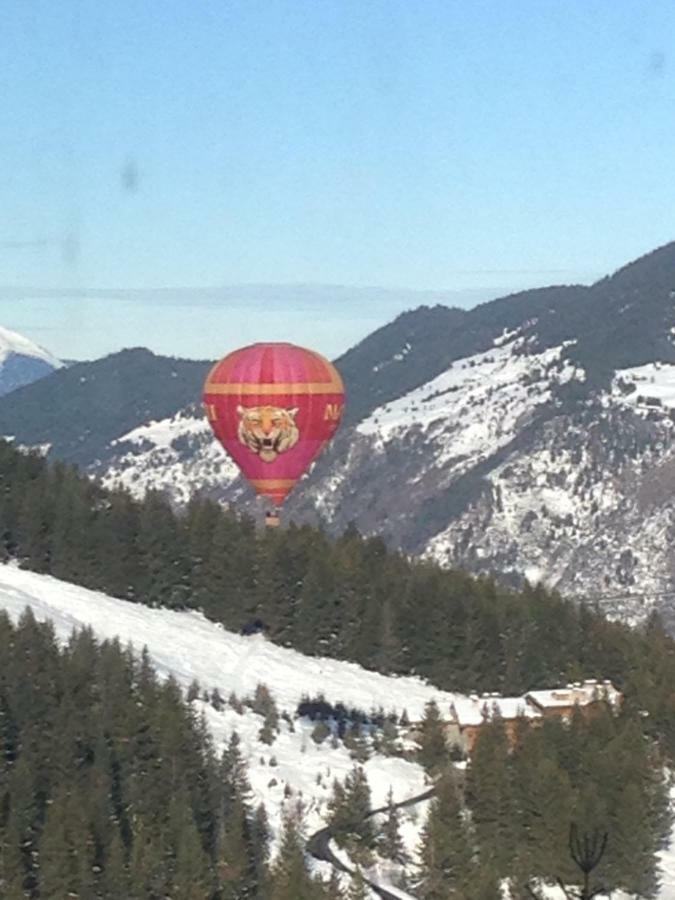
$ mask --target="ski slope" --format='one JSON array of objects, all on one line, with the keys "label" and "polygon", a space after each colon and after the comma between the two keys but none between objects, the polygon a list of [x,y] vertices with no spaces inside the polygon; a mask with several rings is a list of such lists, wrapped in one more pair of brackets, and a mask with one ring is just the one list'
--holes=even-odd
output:
[{"label": "ski slope", "polygon": [[117,599],[8,564],[0,567],[0,604],[14,619],[29,605],[39,620],[53,620],[59,638],[66,639],[73,629],[89,625],[100,639],[117,637],[140,650],[146,645],[160,676],[172,674],[184,688],[195,679],[206,689],[218,687],[225,696],[232,690],[242,697],[253,693],[258,683],[263,682],[269,686],[280,708],[293,712],[303,694],[323,693],[329,702],[341,701],[367,711],[382,706],[386,711],[407,709],[411,721],[422,718],[425,703],[434,698],[442,708],[448,708],[456,695],[435,688],[414,677],[390,677],[365,670],[356,664],[320,657],[308,657],[296,651],[274,645],[261,636],[244,637],[227,631],[198,612],[182,612],[153,608]]}]

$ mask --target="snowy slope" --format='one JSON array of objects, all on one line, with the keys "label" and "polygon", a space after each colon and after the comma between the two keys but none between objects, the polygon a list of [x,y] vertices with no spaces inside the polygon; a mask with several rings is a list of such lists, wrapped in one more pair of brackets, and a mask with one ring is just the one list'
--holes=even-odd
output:
[{"label": "snowy slope", "polygon": [[237,468],[214,439],[212,431],[201,410],[187,409],[161,421],[152,421],[131,431],[112,442],[113,453],[101,475],[101,482],[108,488],[122,487],[128,489],[134,496],[141,497],[149,490],[163,491],[169,495],[173,503],[180,506],[186,504],[197,489],[204,493],[220,492],[235,481],[239,474]]},{"label": "snowy slope", "polygon": [[[157,671],[163,676],[173,675],[186,690],[195,678],[206,691],[217,687],[225,699],[233,691],[242,699],[253,694],[258,683],[267,683],[280,709],[293,717],[301,695],[323,692],[327,699],[368,710],[381,706],[388,710],[407,710],[411,718],[420,717],[425,703],[432,697],[446,707],[454,697],[413,678],[390,678],[363,670],[357,665],[326,659],[305,657],[295,651],[275,646],[260,636],[244,637],[227,632],[198,613],[153,609],[119,600],[47,577],[24,571],[12,565],[0,566],[0,607],[16,620],[29,605],[38,619],[53,621],[58,638],[65,641],[74,627],[90,626],[100,639],[119,637],[123,644],[130,643],[139,650],[146,645]],[[252,787],[258,800],[266,804],[273,828],[278,831],[284,803],[295,803],[301,796],[306,805],[308,828],[320,828],[334,777],[342,780],[354,764],[343,744],[333,749],[328,741],[318,747],[311,738],[312,724],[296,719],[293,733],[282,719],[280,734],[271,747],[257,740],[263,720],[248,708],[240,715],[229,706],[219,713],[208,703],[199,702],[219,748],[223,746],[235,728],[242,738],[242,748],[249,761]],[[424,791],[424,772],[419,766],[399,758],[374,756],[365,764],[375,805],[383,805],[391,785],[396,799],[404,799]],[[404,830],[412,852],[417,842],[417,827]],[[284,799],[285,784],[293,788],[293,797]]]},{"label": "snowy slope", "polygon": [[[308,486],[307,495],[324,516],[342,521],[354,511],[347,498],[358,493],[363,504],[356,522],[367,531],[374,530],[384,521],[389,535],[408,549],[423,553],[434,534],[411,534],[411,524],[418,518],[420,509],[509,446],[551,408],[555,391],[574,382],[584,383],[586,373],[566,357],[572,341],[539,351],[528,338],[506,332],[496,338],[489,350],[459,359],[439,376],[411,392],[374,410],[346,439],[351,445],[334,458],[331,473]],[[396,497],[405,491],[406,503],[402,510],[392,497],[390,485],[396,483]],[[454,515],[451,502],[447,512],[439,511],[440,525]]]},{"label": "snowy slope", "polygon": [[423,431],[425,440],[436,446],[432,464],[440,468],[454,460],[460,460],[462,469],[509,441],[527,418],[532,416],[538,406],[551,400],[551,386],[577,378],[583,380],[584,373],[560,358],[565,344],[539,353],[524,353],[524,340],[517,339],[506,343],[496,342],[494,349],[459,360],[437,378],[395,401],[377,409],[356,428],[358,433],[375,437],[376,447],[381,448],[403,433],[416,429]]},{"label": "snowy slope", "polygon": [[[675,632],[675,356],[675,242],[648,255],[591,286],[560,286],[514,294],[466,311],[437,306],[410,311],[376,331],[338,360],[348,391],[345,422],[332,445],[285,503],[284,519],[320,524],[337,534],[353,521],[362,533],[382,535],[391,546],[478,573],[491,573],[511,584],[540,580],[568,595],[600,597],[610,613],[637,622],[655,605]],[[196,492],[253,513],[253,496],[212,437],[200,409],[182,399],[144,415],[141,403],[137,417],[91,442],[85,429],[67,453],[108,486],[126,486],[138,497],[150,489],[162,489],[177,506],[184,506]],[[48,432],[28,441],[18,427],[6,429],[22,444],[51,444],[53,457],[65,452]]]},{"label": "snowy slope", "polygon": [[[493,572],[516,583],[526,577],[576,596],[609,597],[602,601],[610,614],[638,622],[656,605],[675,629],[675,603],[658,593],[675,588],[675,491],[675,365],[659,362],[617,370],[609,387],[570,404],[563,392],[586,392],[587,372],[571,358],[577,346],[572,339],[544,349],[522,328],[502,331],[489,349],[457,360],[431,381],[378,408],[354,426],[344,428],[329,451],[290,498],[285,516],[313,521],[318,514],[337,532],[354,520],[363,533],[384,533],[395,546],[476,572]],[[246,504],[252,496],[212,435],[200,409],[192,408],[165,420],[150,422],[114,442],[113,455],[97,473],[108,486],[123,485],[140,497],[149,489],[163,489],[177,505],[184,505],[198,491],[228,503]]]},{"label": "snowy slope", "polygon": [[[457,696],[434,688],[416,678],[390,677],[367,671],[354,664],[319,658],[308,658],[295,651],[272,645],[261,636],[244,637],[227,632],[198,613],[154,609],[116,599],[53,578],[21,570],[12,564],[0,566],[0,606],[16,621],[28,606],[40,621],[51,620],[59,640],[66,641],[73,629],[90,626],[99,639],[117,638],[139,650],[145,645],[160,676],[173,675],[185,690],[195,678],[205,690],[217,687],[225,698],[233,690],[241,699],[252,694],[259,682],[267,683],[280,708],[292,716],[302,694],[323,692],[328,700],[344,702],[367,710],[382,706],[386,710],[407,711],[412,719],[419,718],[427,701],[434,698],[443,709]],[[282,719],[280,734],[271,747],[257,740],[263,719],[247,708],[241,715],[228,706],[219,713],[209,704],[198,700],[195,704],[203,711],[218,748],[223,747],[234,729],[240,734],[255,797],[266,805],[273,830],[278,835],[285,804],[294,804],[301,798],[306,806],[308,828],[313,831],[324,823],[333,778],[343,779],[354,764],[342,744],[333,749],[327,741],[318,747],[311,739],[312,724],[295,719],[293,732]],[[384,805],[390,786],[398,801],[425,791],[425,774],[418,765],[396,758],[374,755],[365,765],[374,805]],[[410,854],[415,854],[427,804],[405,811],[402,822],[402,835]],[[659,900],[675,900],[675,850],[662,852],[663,885]],[[388,884],[389,868],[381,863],[371,874],[382,884]],[[289,798],[283,797],[286,784],[293,790]],[[552,890],[551,900],[559,895]]]},{"label": "snowy slope", "polygon": [[618,370],[614,378],[612,394],[615,399],[620,400],[634,408],[647,412],[655,407],[662,407],[670,410],[675,409],[675,365],[661,362],[653,362],[641,366]]},{"label": "snowy slope", "polygon": [[4,394],[38,379],[63,366],[63,363],[46,350],[25,337],[7,328],[0,327],[0,394]]}]

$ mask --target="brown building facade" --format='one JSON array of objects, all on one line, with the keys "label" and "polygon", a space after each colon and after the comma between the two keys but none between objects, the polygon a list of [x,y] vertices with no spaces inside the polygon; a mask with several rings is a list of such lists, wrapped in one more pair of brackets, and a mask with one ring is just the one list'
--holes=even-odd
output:
[{"label": "brown building facade", "polygon": [[586,714],[591,715],[607,703],[613,709],[618,709],[621,702],[621,695],[609,681],[601,682],[589,680],[582,683],[570,684],[563,688],[532,691],[521,697],[503,697],[497,694],[471,695],[467,697],[459,697],[450,705],[449,716],[445,724],[446,741],[450,747],[457,746],[465,754],[470,755],[482,728],[497,716],[502,720],[509,740],[513,745],[519,728],[525,723],[534,725],[547,718],[569,719],[576,707]]}]

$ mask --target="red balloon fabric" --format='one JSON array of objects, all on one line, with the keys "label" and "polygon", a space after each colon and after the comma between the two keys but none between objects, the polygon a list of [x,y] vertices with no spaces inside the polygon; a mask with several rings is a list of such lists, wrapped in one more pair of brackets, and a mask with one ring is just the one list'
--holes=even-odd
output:
[{"label": "red balloon fabric", "polygon": [[337,431],[343,412],[345,396],[343,383],[337,369],[319,353],[288,343],[260,343],[234,351],[213,367],[204,386],[203,401],[208,418],[216,437],[258,493],[268,498],[277,506],[282,503],[295,484]]}]

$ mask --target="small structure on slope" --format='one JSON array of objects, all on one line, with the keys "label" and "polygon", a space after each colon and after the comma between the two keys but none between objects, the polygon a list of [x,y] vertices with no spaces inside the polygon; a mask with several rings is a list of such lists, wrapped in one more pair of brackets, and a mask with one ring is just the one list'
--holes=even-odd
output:
[{"label": "small structure on slope", "polygon": [[579,707],[584,714],[592,714],[598,710],[601,703],[608,703],[612,709],[618,709],[622,700],[622,695],[613,685],[610,681],[599,682],[595,680],[569,684],[564,688],[530,691],[524,697],[530,705],[540,711],[541,715],[548,718],[568,718],[572,713],[575,707]]},{"label": "small structure on slope", "polygon": [[466,698],[458,698],[450,705],[450,716],[445,726],[446,741],[451,746],[458,746],[466,755],[471,753],[482,727],[487,723],[498,717],[502,720],[508,737],[511,742],[515,740],[517,725],[522,718],[533,719],[541,718],[542,714],[538,709],[528,703],[525,697],[503,697],[498,694],[473,694]]},{"label": "small structure on slope", "polygon": [[531,691],[520,697],[503,697],[498,694],[473,694],[468,697],[457,698],[450,706],[450,715],[445,724],[446,742],[451,746],[458,746],[466,755],[471,753],[481,729],[489,722],[498,717],[502,720],[510,743],[515,741],[519,723],[525,720],[530,724],[537,724],[546,718],[569,719],[576,707],[586,716],[594,715],[607,703],[614,711],[619,709],[623,697],[610,681],[587,680],[582,683],[569,684],[564,688]]}]

